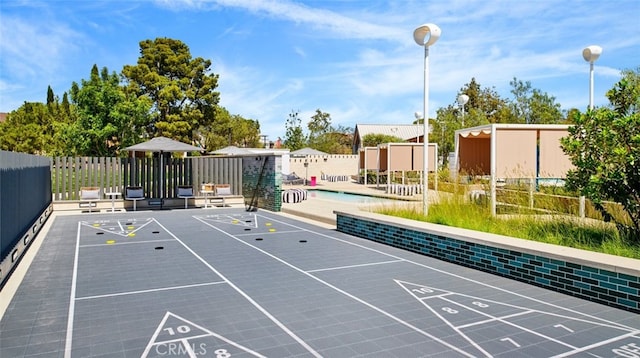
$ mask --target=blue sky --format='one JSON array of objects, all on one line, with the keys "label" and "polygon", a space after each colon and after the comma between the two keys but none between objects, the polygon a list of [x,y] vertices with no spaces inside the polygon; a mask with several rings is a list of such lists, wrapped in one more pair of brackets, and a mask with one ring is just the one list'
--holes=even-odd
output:
[{"label": "blue sky", "polygon": [[212,71],[219,75],[220,104],[234,114],[258,120],[270,141],[285,135],[285,120],[292,111],[299,111],[304,127],[317,108],[330,114],[334,125],[412,123],[415,112],[423,109],[424,50],[413,41],[414,28],[426,23],[438,24],[443,34],[430,49],[430,117],[434,118],[436,109],[454,103],[459,90],[474,77],[482,87],[493,87],[503,98],[511,98],[509,81],[515,77],[555,97],[564,109],[588,107],[589,65],[582,57],[582,49],[590,45],[600,45],[604,52],[595,65],[595,106],[608,104],[605,94],[620,77],[620,69],[634,69],[640,66],[640,1],[565,0],[483,1],[459,0],[439,1],[318,0],[306,1],[227,0],[216,1],[194,0],[32,1],[0,0],[0,113],[15,110],[25,101],[45,102],[48,84],[59,97],[71,88],[71,83],[87,79],[93,64],[118,72],[127,64],[135,64],[139,57],[139,41],[161,37],[178,39],[188,45],[193,56],[212,60]]}]

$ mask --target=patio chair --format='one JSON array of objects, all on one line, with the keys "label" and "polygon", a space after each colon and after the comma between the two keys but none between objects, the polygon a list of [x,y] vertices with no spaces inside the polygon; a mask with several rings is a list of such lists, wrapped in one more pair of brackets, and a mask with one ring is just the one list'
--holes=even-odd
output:
[{"label": "patio chair", "polygon": [[220,198],[222,201],[222,206],[226,208],[226,204],[225,197],[227,196],[231,196],[233,195],[231,189],[230,184],[216,184],[214,187],[215,192],[215,196],[216,198]]},{"label": "patio chair", "polygon": [[92,207],[95,206],[97,207],[97,202],[100,198],[100,188],[96,187],[80,187],[80,204],[87,202],[89,207],[89,212],[92,212]]},{"label": "patio chair", "polygon": [[143,188],[139,186],[130,186],[125,188],[125,200],[128,200],[133,201],[133,208],[135,212],[137,209],[136,204],[138,200],[143,200],[145,199],[144,192]]},{"label": "patio chair", "polygon": [[179,185],[177,188],[177,197],[179,198],[183,198],[184,200],[185,209],[189,208],[188,207],[188,199],[196,197],[194,195],[194,191],[192,186],[183,185]]}]

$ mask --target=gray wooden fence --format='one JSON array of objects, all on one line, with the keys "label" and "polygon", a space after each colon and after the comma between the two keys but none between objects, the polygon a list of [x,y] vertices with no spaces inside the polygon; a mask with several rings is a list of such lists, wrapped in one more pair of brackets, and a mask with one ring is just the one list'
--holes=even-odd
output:
[{"label": "gray wooden fence", "polygon": [[242,187],[242,157],[220,156],[173,158],[169,155],[161,156],[157,155],[153,157],[131,158],[99,157],[53,157],[51,163],[53,201],[78,200],[80,188],[85,187],[99,187],[104,192],[123,192],[127,186],[142,186],[146,197],[153,198],[175,198],[178,185],[192,185],[199,196],[200,187],[202,183],[230,184],[234,195],[240,195]]}]

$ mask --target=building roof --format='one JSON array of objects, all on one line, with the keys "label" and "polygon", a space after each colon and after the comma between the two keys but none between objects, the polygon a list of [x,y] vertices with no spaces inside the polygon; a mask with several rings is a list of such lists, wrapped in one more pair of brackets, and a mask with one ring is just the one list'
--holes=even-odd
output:
[{"label": "building roof", "polygon": [[317,155],[325,155],[329,154],[312,148],[306,147],[305,148],[299,149],[295,151],[290,152],[291,157],[292,156],[298,156]]},{"label": "building roof", "polygon": [[233,146],[228,146],[211,152],[208,154],[221,155],[233,155],[240,156],[247,155],[264,154],[285,155],[289,154],[289,149],[263,148],[248,148]]},{"label": "building roof", "polygon": [[363,137],[369,134],[378,134],[394,136],[406,140],[422,136],[423,134],[423,125],[421,124],[416,125],[410,124],[357,124],[355,130],[355,134],[361,142]]}]

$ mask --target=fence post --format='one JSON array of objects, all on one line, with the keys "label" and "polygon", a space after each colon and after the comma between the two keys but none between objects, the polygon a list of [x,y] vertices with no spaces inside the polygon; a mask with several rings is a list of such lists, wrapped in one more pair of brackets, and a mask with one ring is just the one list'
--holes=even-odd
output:
[{"label": "fence post", "polygon": [[529,206],[532,210],[534,207],[534,197],[535,185],[535,181],[534,179],[530,179],[529,192]]}]

